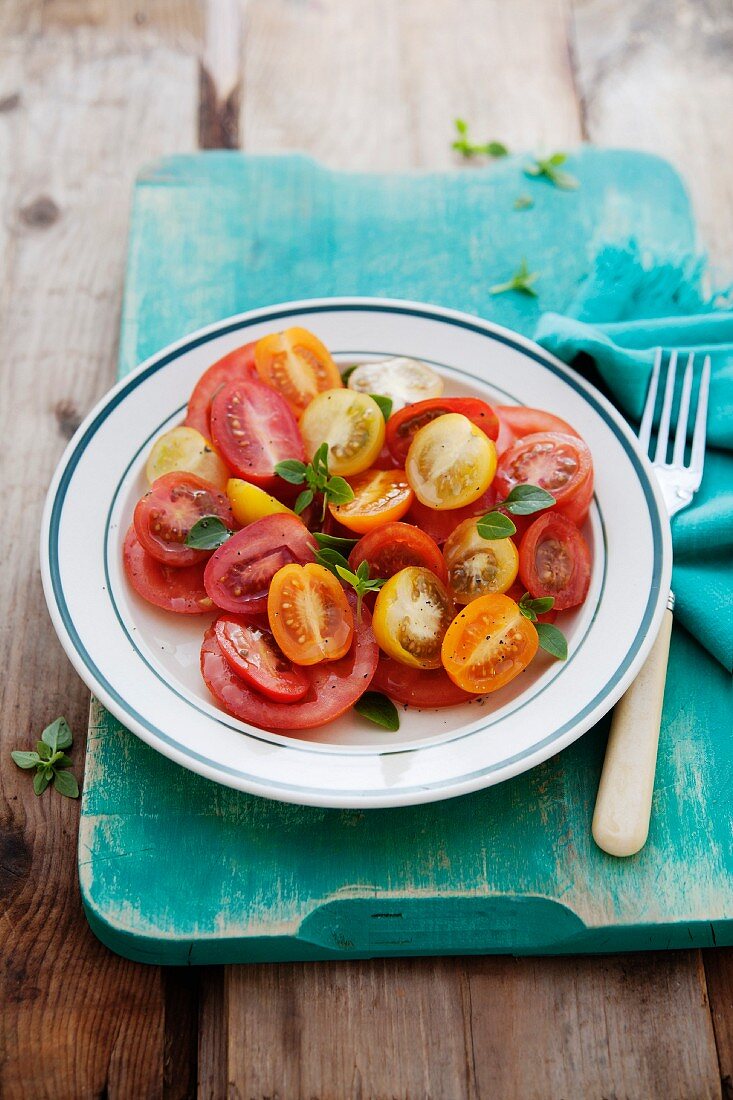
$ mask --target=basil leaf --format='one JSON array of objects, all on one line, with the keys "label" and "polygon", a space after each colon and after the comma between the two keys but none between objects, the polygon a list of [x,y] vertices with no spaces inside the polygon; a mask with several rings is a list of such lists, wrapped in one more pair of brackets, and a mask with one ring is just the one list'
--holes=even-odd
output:
[{"label": "basil leaf", "polygon": [[304,481],[307,468],[305,464],[297,460],[285,460],[276,464],[274,468],[275,474],[291,484],[300,484]]},{"label": "basil leaf", "polygon": [[554,605],[554,597],[549,597],[533,598],[526,591],[519,601],[520,608],[527,608],[533,611],[538,615],[543,614],[551,610]]},{"label": "basil leaf", "polygon": [[59,753],[57,761],[56,759],[55,767],[59,769],[67,768],[73,766],[73,762],[69,756],[63,753]]},{"label": "basil leaf", "polygon": [[336,567],[348,570],[348,561],[339,551],[329,547],[325,547],[316,552],[316,562],[322,565],[336,575]]},{"label": "basil leaf", "polygon": [[510,518],[498,512],[491,512],[480,518],[477,522],[477,530],[479,535],[483,538],[489,540],[497,540],[506,538],[515,534],[517,529],[515,525]]},{"label": "basil leaf", "polygon": [[359,540],[335,536],[322,532],[315,532],[314,537],[321,547],[329,548],[341,551],[350,552]]},{"label": "basil leaf", "polygon": [[540,647],[557,659],[565,661],[568,655],[567,642],[561,631],[553,625],[544,623],[537,623],[536,628],[538,634]]},{"label": "basil leaf", "polygon": [[70,747],[72,743],[72,734],[65,717],[59,717],[44,730],[41,736],[42,740],[54,751],[65,748]]},{"label": "basil leaf", "polygon": [[502,504],[510,513],[518,515],[529,515],[548,508],[556,503],[554,496],[540,487],[528,484],[515,486]]},{"label": "basil leaf", "polygon": [[393,401],[392,398],[386,396],[374,394],[369,394],[379,407],[385,421],[386,422],[390,417],[393,405]]},{"label": "basil leaf", "polygon": [[485,148],[487,154],[493,157],[503,157],[508,155],[509,151],[507,147],[504,143],[497,141],[491,141],[486,143]]},{"label": "basil leaf", "polygon": [[346,386],[351,375],[356,368],[360,364],[349,364],[341,373],[341,378],[344,385]]},{"label": "basil leaf", "polygon": [[193,526],[185,539],[185,545],[190,548],[202,550],[215,550],[225,542],[233,533],[223,522],[220,518],[214,515],[207,515],[198,520]]},{"label": "basil leaf", "polygon": [[349,569],[335,563],[336,574],[343,580],[355,587],[355,588],[359,586],[360,580],[358,576]]},{"label": "basil leaf", "polygon": [[534,610],[526,605],[524,605],[520,602],[518,606],[521,615],[533,623],[537,623],[537,616]]},{"label": "basil leaf", "polygon": [[33,786],[35,794],[40,795],[45,791],[49,784],[52,775],[47,774],[45,769],[42,771],[38,771],[34,777],[33,782]]},{"label": "basil leaf", "polygon": [[311,464],[316,473],[321,473],[328,476],[328,442],[323,442],[314,454]]},{"label": "basil leaf", "polygon": [[36,745],[37,754],[43,762],[50,760],[53,754],[53,750],[48,744],[43,741],[38,741]]},{"label": "basil leaf", "polygon": [[386,696],[376,691],[367,691],[356,702],[353,709],[363,717],[391,732],[399,731],[399,716],[395,704]]},{"label": "basil leaf", "polygon": [[18,767],[24,769],[31,769],[41,762],[38,752],[16,750],[11,752],[11,757]]},{"label": "basil leaf", "polygon": [[307,489],[299,494],[294,504],[294,512],[299,515],[311,504],[314,498],[314,493],[312,489]]},{"label": "basil leaf", "polygon": [[53,785],[56,791],[65,797],[76,798],[79,796],[79,787],[75,776],[70,771],[61,771],[54,774]]},{"label": "basil leaf", "polygon": [[346,503],[354,499],[354,492],[352,488],[344,478],[339,476],[335,476],[330,479],[327,486],[327,493],[329,501],[337,505]]}]

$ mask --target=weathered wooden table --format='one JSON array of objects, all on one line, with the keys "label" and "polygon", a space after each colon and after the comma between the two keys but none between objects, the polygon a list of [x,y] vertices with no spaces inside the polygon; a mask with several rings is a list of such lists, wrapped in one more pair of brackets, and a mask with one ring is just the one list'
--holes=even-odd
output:
[{"label": "weathered wooden table", "polygon": [[733,7],[726,0],[408,0],[1,0],[0,13],[0,404],[5,531],[2,573],[0,813],[0,1096],[14,1098],[332,1098],[353,1097],[682,1098],[733,1097],[733,951],[576,959],[474,958],[164,971],[129,963],[108,953],[90,934],[80,909],[76,875],[77,803],[52,795],[35,799],[27,776],[9,764],[9,749],[25,745],[57,714],[66,713],[77,735],[73,756],[80,775],[89,696],[57,644],[43,606],[34,535],[51,471],[81,416],[113,381],[130,189],[139,166],[163,153],[224,145],[256,151],[304,149],[332,165],[372,169],[450,166],[452,118],[467,116],[479,136],[503,139],[513,147],[563,148],[584,139],[657,151],[679,165],[691,188],[703,236],[719,280],[733,276],[733,162],[730,157],[730,108],[733,101]]}]

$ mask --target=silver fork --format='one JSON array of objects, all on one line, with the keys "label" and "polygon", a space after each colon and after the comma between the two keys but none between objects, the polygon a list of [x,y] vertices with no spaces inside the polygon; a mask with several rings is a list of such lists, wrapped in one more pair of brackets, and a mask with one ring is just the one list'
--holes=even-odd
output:
[{"label": "silver fork", "polygon": [[[600,848],[615,856],[632,856],[644,846],[648,834],[675,595],[670,593],[660,632],[639,674],[615,708],[596,802],[592,828],[593,837]],[[702,480],[704,462],[707,412],[711,365],[709,355],[703,361],[689,463],[684,462],[695,364],[694,352],[689,355],[684,373],[671,462],[667,462],[678,353],[672,350],[669,360],[653,465],[670,517],[689,505]],[[639,433],[640,446],[648,455],[663,355],[661,347],[656,354]]]}]

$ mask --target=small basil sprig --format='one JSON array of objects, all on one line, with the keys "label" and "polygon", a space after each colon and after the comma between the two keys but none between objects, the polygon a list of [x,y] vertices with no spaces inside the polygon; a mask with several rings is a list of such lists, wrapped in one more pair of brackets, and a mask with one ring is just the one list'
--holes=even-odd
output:
[{"label": "small basil sprig", "polygon": [[502,142],[492,141],[480,144],[475,144],[469,139],[467,121],[457,117],[454,121],[457,136],[451,147],[467,159],[477,156],[484,155],[496,158],[508,156],[508,148]]},{"label": "small basil sprig", "polygon": [[489,289],[489,294],[496,295],[512,291],[520,292],[532,297],[538,297],[533,285],[539,277],[540,272],[530,272],[526,259],[523,258],[517,270],[511,278],[505,282],[493,285]]},{"label": "small basil sprig", "polygon": [[544,158],[533,158],[532,162],[524,167],[525,175],[533,177],[543,177],[559,189],[571,190],[579,188],[579,182],[576,177],[560,168],[567,161],[567,153],[558,152]]},{"label": "small basil sprig", "polygon": [[361,622],[361,614],[363,597],[367,592],[378,591],[386,581],[380,578],[370,578],[368,561],[361,561],[355,572],[350,569],[348,561],[338,550],[326,546],[316,552],[316,561],[326,568],[342,581],[352,586],[357,596],[357,619]]},{"label": "small basil sprig", "polygon": [[77,798],[79,794],[78,784],[74,774],[65,770],[73,766],[72,760],[63,750],[72,746],[72,734],[65,718],[60,717],[44,729],[35,751],[12,751],[11,756],[16,765],[25,770],[36,769],[33,781],[33,787],[36,795],[41,795],[53,780],[54,789],[66,797]]},{"label": "small basil sprig", "polygon": [[190,548],[201,550],[215,550],[230,538],[235,533],[228,528],[217,515],[206,515],[198,520],[191,528],[185,540],[185,545]]},{"label": "small basil sprig", "polygon": [[[541,487],[527,484],[514,486],[505,500],[496,503],[496,508],[502,508],[514,515],[530,515],[551,507],[556,503],[555,497]],[[516,527],[510,518],[498,511],[491,511],[477,521],[477,529],[480,536],[488,540],[495,540],[509,537],[516,533]]]},{"label": "small basil sprig", "polygon": [[294,505],[295,514],[301,514],[312,502],[317,494],[322,496],[322,518],[325,517],[327,503],[338,505],[351,501],[354,497],[353,489],[343,477],[329,475],[328,466],[328,444],[324,442],[315,453],[310,463],[306,464],[296,460],[286,460],[275,465],[275,473],[288,482],[295,485],[304,484],[308,487],[299,494]]},{"label": "small basil sprig", "polygon": [[390,417],[393,405],[393,401],[392,398],[386,396],[375,394],[369,394],[379,407],[385,421],[386,422]]},{"label": "small basil sprig", "polygon": [[366,691],[354,705],[354,710],[365,718],[391,732],[399,730],[399,717],[396,706],[391,699],[381,693],[373,691]]},{"label": "small basil sprig", "polygon": [[537,631],[540,647],[555,658],[563,661],[567,659],[568,653],[567,640],[561,631],[552,624],[538,622],[538,616],[551,610],[554,605],[554,597],[532,598],[529,593],[525,592],[519,601],[518,606],[521,614],[535,625]]}]

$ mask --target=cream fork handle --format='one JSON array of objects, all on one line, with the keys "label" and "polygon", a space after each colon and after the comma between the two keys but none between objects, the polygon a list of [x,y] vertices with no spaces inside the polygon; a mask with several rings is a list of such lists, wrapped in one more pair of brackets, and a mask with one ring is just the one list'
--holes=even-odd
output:
[{"label": "cream fork handle", "polygon": [[639,674],[615,707],[596,802],[592,826],[593,837],[600,848],[611,855],[625,857],[636,853],[644,846],[648,834],[672,623],[672,611],[666,609],[659,634]]}]

